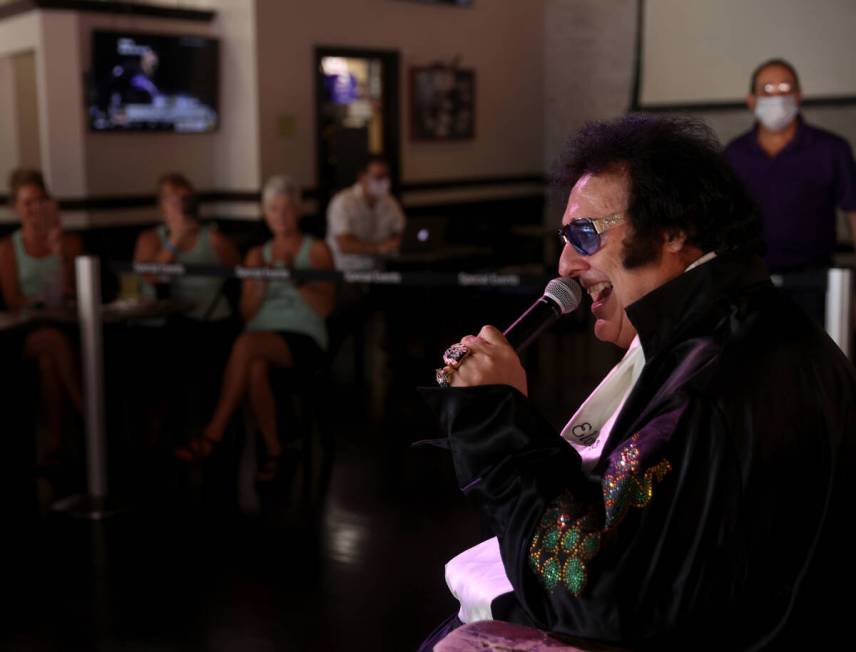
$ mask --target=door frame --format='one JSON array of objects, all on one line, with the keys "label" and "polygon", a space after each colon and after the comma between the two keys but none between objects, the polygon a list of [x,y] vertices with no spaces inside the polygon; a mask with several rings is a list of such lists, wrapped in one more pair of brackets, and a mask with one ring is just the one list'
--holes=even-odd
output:
[{"label": "door frame", "polygon": [[326,210],[326,205],[330,198],[333,190],[323,177],[322,149],[323,145],[320,124],[321,107],[324,101],[324,88],[321,73],[321,59],[327,57],[360,58],[381,59],[385,88],[382,106],[384,118],[383,134],[384,146],[383,155],[389,164],[391,187],[393,194],[400,190],[401,156],[400,65],[400,55],[398,51],[336,46],[316,46],[314,60],[315,106],[314,119],[315,123],[316,173],[318,196],[322,210]]}]

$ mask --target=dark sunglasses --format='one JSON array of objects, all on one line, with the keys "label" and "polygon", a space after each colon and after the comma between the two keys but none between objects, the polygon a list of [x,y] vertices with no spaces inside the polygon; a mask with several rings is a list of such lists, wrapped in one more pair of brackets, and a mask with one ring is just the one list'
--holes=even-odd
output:
[{"label": "dark sunglasses", "polygon": [[564,244],[571,245],[578,254],[587,256],[593,254],[601,248],[601,234],[625,220],[622,212],[603,217],[595,218],[577,218],[562,226],[558,231],[558,235]]}]

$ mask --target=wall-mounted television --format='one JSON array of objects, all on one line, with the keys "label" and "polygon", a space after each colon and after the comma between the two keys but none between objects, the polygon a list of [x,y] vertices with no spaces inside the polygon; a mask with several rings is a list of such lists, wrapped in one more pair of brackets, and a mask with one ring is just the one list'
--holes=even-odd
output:
[{"label": "wall-mounted television", "polygon": [[216,130],[218,122],[219,42],[215,39],[204,37],[105,31],[95,30],[92,36],[92,51],[88,110],[90,129],[94,131],[166,131],[188,133],[202,133]]}]

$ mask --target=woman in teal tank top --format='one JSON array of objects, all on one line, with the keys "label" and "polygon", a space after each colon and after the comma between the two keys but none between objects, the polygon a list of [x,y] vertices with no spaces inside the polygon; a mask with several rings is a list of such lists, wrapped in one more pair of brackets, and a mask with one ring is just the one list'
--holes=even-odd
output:
[{"label": "woman in teal tank top", "polygon": [[[193,187],[187,179],[178,173],[166,174],[158,183],[159,204],[165,224],[141,233],[137,241],[134,256],[135,262],[200,264],[234,266],[240,263],[239,252],[232,242],[213,228],[200,224],[192,207],[195,203]],[[226,297],[222,294],[222,280],[215,277],[198,277],[188,276],[173,280],[170,286],[171,297],[186,301],[191,307],[186,316],[197,321],[220,321],[229,317],[231,313]]]},{"label": "woman in teal tank top", "polygon": [[[58,307],[75,293],[73,266],[74,257],[82,252],[81,238],[75,234],[63,232],[56,204],[50,200],[41,172],[21,169],[10,174],[10,196],[13,208],[21,219],[21,228],[0,242],[0,285],[7,310],[17,311],[35,307]],[[25,332],[22,355],[38,366],[40,393],[40,410],[46,433],[46,449],[41,454],[42,464],[56,464],[61,453],[63,415],[67,402],[78,414],[82,414],[81,386],[75,346],[69,336],[58,327],[38,325]]]},{"label": "woman in teal tank top", "polygon": [[[220,377],[239,326],[223,290],[223,279],[212,276],[182,276],[162,285],[170,297],[190,307],[180,314],[149,322],[137,332],[137,372],[133,381],[138,384],[132,392],[140,417],[138,424],[141,437],[153,443],[173,432],[199,431],[217,400]],[[232,267],[241,263],[236,245],[214,228],[201,224],[197,216],[194,188],[189,180],[181,174],[173,172],[162,175],[157,184],[157,195],[163,223],[157,227],[145,230],[138,237],[134,254],[135,262],[219,265]],[[144,277],[143,294],[155,296],[155,286],[165,279]]]},{"label": "woman in teal tank top", "polygon": [[[267,461],[259,471],[258,480],[273,480],[283,447],[277,436],[277,415],[268,375],[271,367],[292,368],[309,372],[320,363],[327,345],[325,318],[333,308],[334,288],[331,282],[308,282],[299,286],[290,280],[245,279],[242,286],[240,309],[247,328],[235,342],[226,368],[219,402],[202,436],[177,451],[178,458],[191,461],[210,455],[215,444],[221,440],[233,414],[247,394],[267,450]],[[273,177],[266,183],[263,195],[264,218],[273,236],[267,243],[250,251],[245,259],[245,266],[293,269],[333,269],[332,257],[325,243],[303,235],[298,229],[301,195],[299,187],[287,177]]]}]

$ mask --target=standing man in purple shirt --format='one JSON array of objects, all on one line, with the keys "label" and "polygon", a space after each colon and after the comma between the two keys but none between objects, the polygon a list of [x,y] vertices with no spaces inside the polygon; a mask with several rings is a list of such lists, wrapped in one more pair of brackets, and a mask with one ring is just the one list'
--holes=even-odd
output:
[{"label": "standing man in purple shirt", "polygon": [[[850,146],[843,138],[807,124],[799,113],[801,90],[796,70],[790,63],[781,59],[771,59],[758,66],[752,74],[747,104],[757,120],[753,128],[730,142],[725,151],[726,157],[761,210],[765,240],[767,247],[766,262],[772,272],[783,274],[786,292],[793,273],[804,277],[795,281],[796,286],[806,286],[805,275],[820,271],[831,264],[836,242],[836,208],[846,211],[851,225],[851,232],[856,234],[856,168]],[[823,319],[825,287],[808,293],[796,287],[791,296],[818,319]]]}]

